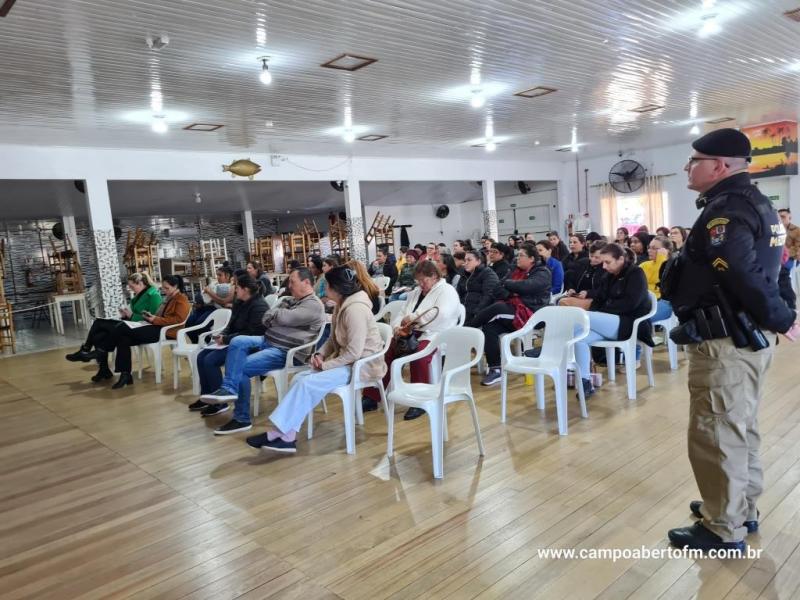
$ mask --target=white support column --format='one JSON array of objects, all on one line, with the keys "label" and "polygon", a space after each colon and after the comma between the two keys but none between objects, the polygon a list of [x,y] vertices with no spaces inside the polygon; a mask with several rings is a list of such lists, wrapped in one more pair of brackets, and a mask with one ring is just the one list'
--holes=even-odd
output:
[{"label": "white support column", "polygon": [[483,224],[483,233],[498,242],[498,227],[495,192],[495,181],[491,179],[482,181],[482,188],[483,200],[482,204]]},{"label": "white support column", "polygon": [[80,250],[78,243],[77,233],[74,216],[65,216],[62,218],[63,230],[64,228],[65,239],[68,239],[72,247],[76,254],[77,259],[79,264],[81,261],[80,254]]},{"label": "white support column", "polygon": [[350,179],[345,182],[345,207],[347,218],[347,228],[350,247],[351,258],[358,260],[366,264],[367,260],[364,223],[360,192],[360,184],[358,179]]},{"label": "white support column", "polygon": [[251,244],[255,239],[252,211],[250,210],[246,210],[241,213],[242,225],[243,230],[243,234],[247,242],[248,254],[250,250]]},{"label": "white support column", "polygon": [[102,308],[100,312],[107,318],[118,318],[117,310],[124,302],[119,262],[113,225],[107,181],[102,178],[92,178],[86,180],[86,193],[90,224],[93,235],[95,247],[95,254],[99,276],[97,284],[100,288],[100,294],[102,301]]}]

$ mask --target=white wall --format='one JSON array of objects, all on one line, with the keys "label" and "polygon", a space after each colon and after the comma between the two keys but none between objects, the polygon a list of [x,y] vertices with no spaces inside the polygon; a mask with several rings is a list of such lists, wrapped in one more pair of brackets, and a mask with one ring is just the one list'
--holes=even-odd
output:
[{"label": "white wall", "polygon": [[[683,168],[692,151],[689,139],[686,144],[636,151],[623,157],[641,162],[651,175],[674,175],[663,179],[664,188],[669,200],[669,213],[666,217],[666,226],[677,225],[690,226],[699,214],[694,204],[698,194],[686,187],[686,175]],[[617,154],[580,161],[579,167],[580,179],[581,213],[585,211],[586,201],[584,169],[588,168],[588,204],[592,228],[598,231],[602,226],[600,210],[600,190],[592,185],[607,181],[609,170],[620,158]],[[757,180],[762,191],[767,195],[781,195],[781,205],[775,208],[791,205],[792,211],[800,214],[800,175],[782,178],[769,178]],[[561,178],[564,186],[559,194],[561,210],[577,214],[575,163],[564,163]],[[614,232],[599,232],[607,235]]]}]

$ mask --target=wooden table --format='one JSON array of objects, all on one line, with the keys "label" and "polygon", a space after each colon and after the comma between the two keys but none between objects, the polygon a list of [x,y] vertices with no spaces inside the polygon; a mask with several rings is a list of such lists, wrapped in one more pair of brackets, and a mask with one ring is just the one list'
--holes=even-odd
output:
[{"label": "wooden table", "polygon": [[76,326],[80,321],[85,328],[89,328],[88,312],[85,293],[62,294],[61,295],[55,294],[50,295],[50,303],[49,307],[51,322],[55,327],[59,334],[64,335],[64,327],[61,306],[63,303],[72,304],[76,322]]}]

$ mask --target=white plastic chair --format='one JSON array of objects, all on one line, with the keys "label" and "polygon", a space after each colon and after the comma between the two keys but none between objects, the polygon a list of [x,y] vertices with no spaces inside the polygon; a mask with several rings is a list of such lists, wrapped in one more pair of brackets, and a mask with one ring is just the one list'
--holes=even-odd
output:
[{"label": "white plastic chair", "polygon": [[464,325],[466,318],[466,310],[464,305],[460,303],[459,308],[459,314],[457,322],[457,326],[460,327],[464,326]]},{"label": "white plastic chair", "polygon": [[[173,389],[177,390],[179,386],[180,362],[181,357],[186,358],[189,362],[194,394],[200,394],[200,388],[199,373],[197,367],[197,357],[207,344],[210,338],[224,330],[230,320],[232,313],[230,309],[214,309],[201,324],[182,329],[177,334],[177,343],[172,350],[173,364]],[[210,325],[210,331],[199,335],[197,344],[192,343],[187,334],[192,331],[203,329]]]},{"label": "white plastic chair", "polygon": [[277,305],[279,297],[278,295],[273,293],[273,294],[266,295],[265,300],[268,306],[268,310],[273,308]]},{"label": "white plastic chair", "polygon": [[388,313],[389,317],[389,324],[393,327],[398,324],[399,316],[407,302],[404,300],[396,300],[385,304],[382,308],[375,316],[376,321],[382,320]]},{"label": "white plastic chair", "polygon": [[[470,369],[478,363],[483,353],[484,337],[482,330],[473,328],[457,327],[435,335],[423,351],[393,360],[391,380],[393,389],[387,396],[386,410],[388,430],[387,455],[392,457],[393,451],[394,417],[395,405],[420,408],[426,411],[430,423],[432,443],[433,470],[434,478],[443,478],[443,456],[446,437],[446,406],[463,400],[469,404],[480,456],[485,455],[476,406],[471,386]],[[402,379],[403,365],[438,351],[445,356],[441,380],[437,384],[407,383]]]},{"label": "white plastic chair", "polygon": [[[657,308],[657,300],[653,292],[648,292],[651,303],[651,307],[647,314],[634,320],[631,334],[629,338],[624,340],[603,340],[592,343],[591,347],[605,347],[609,381],[615,381],[616,376],[615,361],[615,351],[618,347],[622,351],[624,360],[627,384],[628,400],[635,400],[637,395],[636,382],[636,357],[637,333],[639,324],[653,316]],[[649,387],[655,387],[652,362],[652,348],[642,343],[642,358],[646,365]]]},{"label": "white plastic chair", "polygon": [[665,339],[667,347],[670,365],[671,370],[678,370],[678,346],[670,339],[669,334],[670,330],[678,325],[678,318],[672,313],[668,319],[651,323],[653,327],[660,326],[664,328],[665,332]]},{"label": "white plastic chair", "polygon": [[[506,422],[507,388],[508,373],[517,373],[535,375],[542,384],[537,386],[537,407],[544,410],[544,389],[542,377],[546,375],[553,379],[555,391],[557,420],[560,435],[568,435],[567,386],[567,369],[571,367],[575,369],[578,392],[582,418],[588,418],[583,387],[581,383],[582,376],[574,358],[574,344],[588,335],[590,329],[588,312],[576,307],[543,307],[536,312],[521,329],[501,337],[502,374],[501,379],[501,422]],[[511,352],[511,345],[514,340],[524,338],[532,332],[534,327],[541,322],[545,324],[543,340],[539,357],[514,356]]]},{"label": "white plastic chair", "polygon": [[[288,389],[291,376],[310,368],[308,364],[295,365],[294,362],[295,357],[300,351],[313,352],[322,336],[325,329],[323,324],[313,341],[291,349],[287,352],[285,363],[283,368],[270,371],[265,374],[265,379],[262,381],[259,376],[251,378],[251,386],[253,390],[253,412],[254,416],[259,416],[259,404],[260,398],[266,378],[272,378],[276,389],[277,402],[280,402]],[[325,413],[327,413],[327,405],[323,400],[323,408]]]},{"label": "white plastic chair", "polygon": [[155,380],[158,385],[162,382],[163,361],[162,356],[163,348],[176,345],[176,340],[167,338],[166,335],[169,330],[176,329],[182,329],[189,317],[182,322],[174,325],[162,327],[160,331],[159,341],[154,343],[132,346],[132,350],[137,358],[138,366],[138,377],[141,381],[145,356],[149,353],[153,358],[152,362],[155,373]]},{"label": "white plastic chair", "polygon": [[382,275],[377,275],[372,278],[375,283],[380,290],[385,292],[388,288],[391,281],[389,277]]},{"label": "white plastic chair", "polygon": [[[386,406],[386,395],[382,378],[361,380],[360,373],[362,367],[369,362],[378,359],[383,359],[391,344],[393,333],[392,327],[384,323],[376,323],[383,342],[382,350],[376,353],[358,360],[352,364],[350,382],[328,393],[337,396],[342,399],[344,418],[347,454],[355,454],[355,424],[364,425],[364,420],[359,391],[367,388],[374,387],[378,388],[381,398],[382,406]],[[313,435],[313,410],[307,416],[307,436],[310,440]],[[387,421],[389,420],[387,411]]]}]

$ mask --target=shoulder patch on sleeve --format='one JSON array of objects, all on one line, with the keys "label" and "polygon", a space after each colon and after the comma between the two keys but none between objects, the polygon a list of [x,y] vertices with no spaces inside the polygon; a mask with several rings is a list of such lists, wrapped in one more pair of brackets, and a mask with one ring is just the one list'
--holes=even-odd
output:
[{"label": "shoulder patch on sleeve", "polygon": [[713,219],[708,222],[706,226],[708,230],[710,230],[715,227],[722,225],[722,226],[726,225],[731,221],[727,218],[719,217]]},{"label": "shoulder patch on sleeve", "polygon": [[720,258],[716,258],[712,263],[712,267],[718,271],[727,271],[729,267],[728,263],[724,259]]}]

